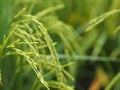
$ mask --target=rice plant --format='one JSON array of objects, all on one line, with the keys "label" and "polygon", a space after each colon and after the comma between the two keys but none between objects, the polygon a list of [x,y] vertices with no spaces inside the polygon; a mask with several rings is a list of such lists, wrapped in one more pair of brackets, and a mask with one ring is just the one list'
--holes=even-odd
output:
[{"label": "rice plant", "polygon": [[0,90],[104,90],[119,90],[120,76],[119,70],[120,58],[120,28],[119,23],[120,17],[119,0],[58,0],[0,0],[0,13],[1,11],[0,20]]}]

